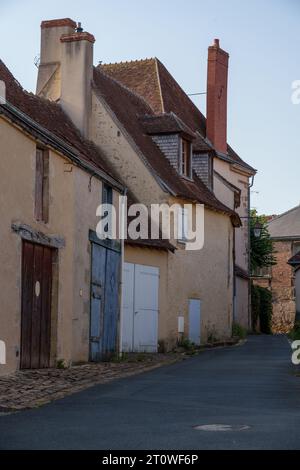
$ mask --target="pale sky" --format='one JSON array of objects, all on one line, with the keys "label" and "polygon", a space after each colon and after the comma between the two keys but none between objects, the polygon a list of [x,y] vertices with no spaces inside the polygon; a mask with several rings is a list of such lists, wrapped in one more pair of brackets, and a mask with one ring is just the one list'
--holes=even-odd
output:
[{"label": "pale sky", "polygon": [[[212,2],[200,0],[53,0],[49,1],[27,0],[0,0],[0,57],[23,86],[30,91],[34,91],[37,71],[33,61],[39,53],[40,24],[42,20],[66,17],[82,22],[84,29],[95,35],[95,65],[100,61],[107,62],[124,61],[156,56],[162,61],[187,93],[205,92],[206,88],[206,74],[207,48],[216,37],[220,39],[221,47],[230,53],[229,90],[228,141],[242,158],[258,170],[252,195],[252,206],[257,208],[260,213],[280,213],[300,203],[300,105],[291,104],[292,82],[300,79],[300,38],[299,34],[300,0],[216,0]],[[205,95],[194,100],[205,114]]]}]

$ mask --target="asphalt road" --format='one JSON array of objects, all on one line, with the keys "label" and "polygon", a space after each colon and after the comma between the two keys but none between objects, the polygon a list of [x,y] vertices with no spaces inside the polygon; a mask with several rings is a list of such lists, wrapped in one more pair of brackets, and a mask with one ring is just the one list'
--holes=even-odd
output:
[{"label": "asphalt road", "polygon": [[[0,449],[151,449],[300,449],[300,377],[295,376],[296,367],[291,364],[291,350],[286,337],[252,336],[243,346],[207,351],[194,358],[144,374],[95,387],[37,409],[0,417]],[[194,430],[195,425],[215,425],[234,426],[233,430],[212,431]]]}]

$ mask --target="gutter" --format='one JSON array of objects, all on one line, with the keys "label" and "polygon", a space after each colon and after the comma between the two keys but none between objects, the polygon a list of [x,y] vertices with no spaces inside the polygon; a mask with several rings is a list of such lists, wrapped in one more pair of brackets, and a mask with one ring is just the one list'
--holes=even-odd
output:
[{"label": "gutter", "polygon": [[[121,262],[120,285],[120,305],[119,312],[120,310],[119,327],[119,357],[123,356],[122,355],[122,341],[123,319],[123,310],[124,288],[124,275],[125,255],[125,236],[121,236]],[[125,226],[125,221],[124,217],[125,211],[125,198],[127,194],[127,187],[124,192],[124,196],[121,201],[121,220],[120,227],[123,227],[123,231],[125,229],[124,224]]]},{"label": "gutter", "polygon": [[252,314],[251,293],[251,226],[250,222],[251,212],[251,207],[250,203],[251,199],[251,188],[253,187],[254,183],[255,175],[252,175],[251,182],[248,186],[248,240],[248,272],[249,278],[248,299],[248,326],[251,331],[252,327]]}]

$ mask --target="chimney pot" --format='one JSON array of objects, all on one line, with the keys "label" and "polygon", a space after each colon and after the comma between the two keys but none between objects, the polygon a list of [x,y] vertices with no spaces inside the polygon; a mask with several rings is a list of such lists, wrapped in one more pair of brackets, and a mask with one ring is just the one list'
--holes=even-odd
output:
[{"label": "chimney pot", "polygon": [[214,39],[214,47],[215,45],[218,49],[220,47],[220,43],[219,39],[215,38],[217,39]]},{"label": "chimney pot", "polygon": [[83,28],[82,27],[81,22],[78,22],[78,24],[76,28],[76,32],[78,33],[82,33],[83,32]]}]

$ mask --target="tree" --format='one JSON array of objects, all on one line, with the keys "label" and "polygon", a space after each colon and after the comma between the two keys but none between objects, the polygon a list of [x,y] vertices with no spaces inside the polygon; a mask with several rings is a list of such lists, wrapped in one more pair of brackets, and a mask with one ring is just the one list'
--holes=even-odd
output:
[{"label": "tree", "polygon": [[[274,244],[270,237],[268,229],[267,220],[266,216],[261,215],[260,217],[255,209],[251,210],[250,227],[251,260],[251,270],[253,271],[258,268],[269,267],[276,264],[276,259],[274,255],[275,251],[274,248]],[[254,228],[258,221],[261,226],[261,233],[260,237],[255,237],[254,232]]]}]

